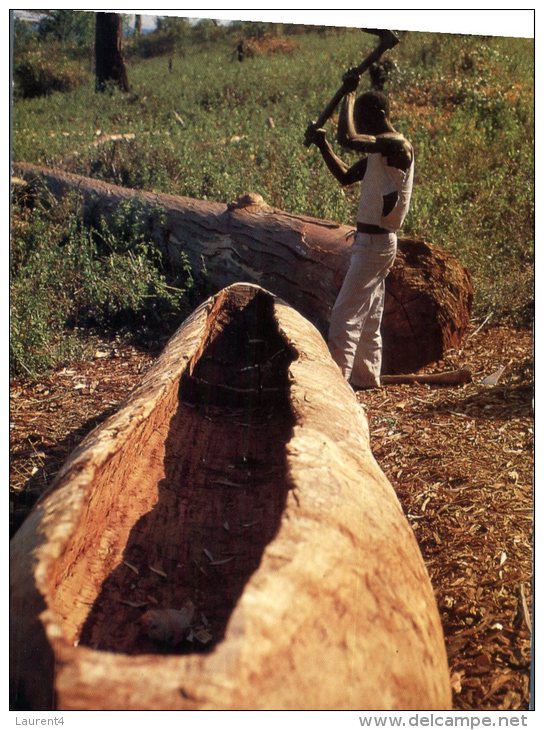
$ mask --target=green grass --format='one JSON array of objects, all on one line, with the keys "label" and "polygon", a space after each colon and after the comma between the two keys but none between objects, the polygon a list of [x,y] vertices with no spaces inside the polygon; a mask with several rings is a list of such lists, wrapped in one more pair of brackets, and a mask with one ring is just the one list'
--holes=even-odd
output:
[{"label": "green grass", "polygon": [[[233,57],[234,40],[206,46],[186,46],[183,55],[173,56],[173,73],[168,73],[168,56],[142,60],[132,57],[128,69],[132,92],[96,95],[91,74],[74,90],[34,99],[16,99],[13,111],[13,159],[51,165],[129,186],[227,202],[250,190],[262,194],[267,203],[289,211],[353,223],[357,205],[357,186],[343,190],[328,173],[316,149],[302,146],[303,131],[336,89],[344,69],[359,62],[375,41],[355,30],[317,34],[294,36],[298,48],[293,54],[258,57],[239,63]],[[413,204],[403,233],[423,237],[451,251],[470,269],[476,287],[474,315],[529,324],[532,314],[534,231],[533,147],[534,143],[533,42],[525,39],[489,38],[406,32],[401,43],[390,55],[398,65],[386,89],[392,100],[395,125],[414,143],[417,168]],[[134,133],[134,140],[96,144],[101,134]],[[349,153],[340,152],[346,161],[356,161]],[[332,136],[335,120],[327,126]]]},{"label": "green grass", "polygon": [[86,338],[81,333],[96,331],[106,334],[128,329],[135,341],[156,342],[159,333],[173,329],[191,309],[194,284],[189,267],[172,272],[147,234],[147,216],[129,202],[118,207],[114,220],[107,223],[102,218],[96,227],[83,226],[79,198],[75,195],[66,198],[60,205],[43,191],[38,200],[28,201],[25,196],[16,196],[13,211],[13,240],[10,262],[11,288],[11,312],[10,364],[13,374],[32,376],[84,354]]}]

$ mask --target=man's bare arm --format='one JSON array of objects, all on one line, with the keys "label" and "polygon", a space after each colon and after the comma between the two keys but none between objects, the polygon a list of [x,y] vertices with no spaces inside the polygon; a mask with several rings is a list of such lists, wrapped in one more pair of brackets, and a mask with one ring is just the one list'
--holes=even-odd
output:
[{"label": "man's bare arm", "polygon": [[310,143],[316,144],[319,149],[326,164],[329,170],[342,186],[346,186],[356,182],[362,180],[366,171],[367,159],[363,158],[349,168],[344,161],[336,155],[326,138],[324,129],[314,129],[311,124],[306,133],[306,137]]},{"label": "man's bare arm", "polygon": [[349,149],[368,153],[377,151],[377,141],[376,136],[360,134],[356,131],[353,112],[356,95],[354,90],[345,96],[342,102],[338,125],[337,139],[340,145]]},{"label": "man's bare arm", "polygon": [[389,164],[402,170],[408,170],[413,158],[413,151],[411,145],[403,136],[392,129],[388,132],[374,136],[357,133],[354,122],[353,112],[355,93],[353,92],[344,97],[339,118],[337,138],[339,143],[346,148],[368,154],[377,152],[387,157]]}]

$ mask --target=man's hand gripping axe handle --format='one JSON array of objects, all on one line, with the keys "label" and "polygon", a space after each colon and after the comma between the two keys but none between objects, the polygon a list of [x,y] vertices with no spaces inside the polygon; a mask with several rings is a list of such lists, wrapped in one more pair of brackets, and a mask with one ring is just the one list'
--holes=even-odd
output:
[{"label": "man's hand gripping axe handle", "polygon": [[[365,32],[379,36],[380,40],[379,44],[355,69],[359,76],[363,74],[372,64],[379,60],[383,53],[397,45],[400,41],[396,34],[392,31],[388,30],[362,29]],[[316,121],[311,125],[315,128],[321,128],[333,113],[340,102],[347,92],[347,88],[344,82],[321,113]],[[304,144],[308,147],[311,143],[305,139]]]}]

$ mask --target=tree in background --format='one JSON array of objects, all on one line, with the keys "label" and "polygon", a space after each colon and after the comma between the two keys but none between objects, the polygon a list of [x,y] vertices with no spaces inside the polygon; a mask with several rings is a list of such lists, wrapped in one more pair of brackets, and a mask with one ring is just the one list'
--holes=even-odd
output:
[{"label": "tree in background", "polygon": [[156,21],[156,25],[157,31],[169,40],[171,46],[182,46],[187,40],[191,31],[191,26],[188,19],[181,17],[159,16]]},{"label": "tree in background", "polygon": [[200,43],[209,43],[217,40],[224,35],[224,30],[215,19],[202,18],[195,23],[192,29],[192,36],[195,42]]},{"label": "tree in background", "polygon": [[182,17],[158,16],[156,19],[156,29],[152,32],[139,35],[135,34],[136,42],[132,50],[142,57],[147,58],[155,56],[178,54],[184,55],[186,47],[190,42],[191,36],[191,25],[188,19]]},{"label": "tree in background", "polygon": [[128,78],[124,61],[122,50],[123,22],[121,14],[98,12],[96,16],[95,37],[96,81],[96,91],[105,91],[108,82],[113,82],[118,85],[121,90],[127,92],[129,88]]},{"label": "tree in background", "polygon": [[80,11],[66,10],[52,10],[48,11],[42,11],[46,14],[41,19],[38,25],[38,37],[42,40],[52,39],[60,41],[62,43],[73,43],[82,46],[90,45],[92,39],[94,24],[94,13]]},{"label": "tree in background", "polygon": [[185,34],[189,31],[191,26],[188,18],[171,16],[156,16],[156,30],[173,35]]},{"label": "tree in background", "polygon": [[37,35],[30,23],[27,22],[15,17],[13,25],[13,36],[14,40],[13,45],[14,58],[29,50],[29,48],[36,45]]},{"label": "tree in background", "polygon": [[15,98],[31,98],[48,95],[54,92],[64,92],[69,91],[88,81],[88,73],[83,66],[89,67],[92,61],[93,36],[95,21],[95,13],[69,10],[49,10],[47,11],[27,11],[24,21],[15,16],[14,29],[13,60],[13,93]]}]

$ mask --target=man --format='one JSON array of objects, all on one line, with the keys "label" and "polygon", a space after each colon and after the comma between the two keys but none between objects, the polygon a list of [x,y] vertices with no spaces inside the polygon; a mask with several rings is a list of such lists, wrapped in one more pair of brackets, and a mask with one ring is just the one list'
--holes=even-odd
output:
[{"label": "man", "polygon": [[318,147],[329,170],[343,186],[361,181],[361,192],[357,217],[357,231],[352,249],[351,262],[331,315],[329,334],[329,348],[344,376],[355,388],[371,388],[380,386],[382,347],[380,328],[383,312],[386,277],[395,259],[397,244],[396,232],[401,227],[409,208],[414,172],[414,154],[410,143],[394,129],[389,117],[389,102],[381,92],[369,91],[354,99],[359,77],[354,69],[344,75],[344,84],[348,91],[342,105],[338,129],[338,141],[343,146],[366,155],[349,168],[333,151],[325,136],[325,131],[310,124],[306,133],[306,139]]}]

